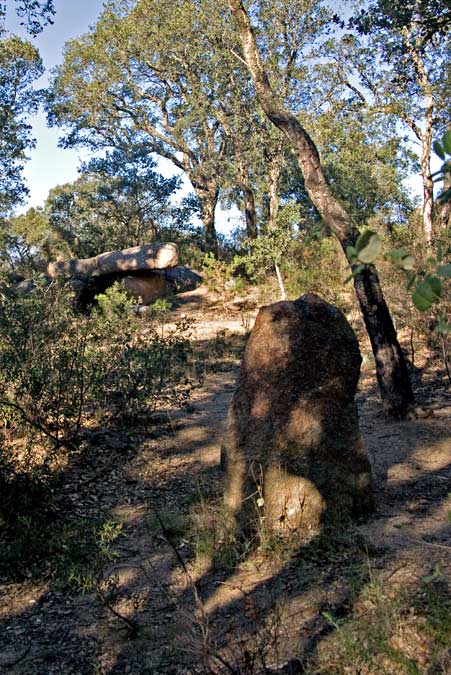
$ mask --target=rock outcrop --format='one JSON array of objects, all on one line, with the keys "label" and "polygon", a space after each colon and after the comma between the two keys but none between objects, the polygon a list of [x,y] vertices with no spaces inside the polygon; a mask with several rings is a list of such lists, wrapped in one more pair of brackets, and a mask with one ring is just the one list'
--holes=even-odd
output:
[{"label": "rock outcrop", "polygon": [[323,522],[345,521],[353,515],[371,510],[373,504],[370,466],[359,430],[357,412],[354,398],[359,377],[361,358],[357,340],[343,313],[314,294],[308,294],[293,302],[281,302],[261,308],[246,348],[229,414],[221,461],[226,473],[224,497],[226,510],[234,526],[247,533],[262,525],[271,530],[297,531],[307,537],[319,531]]}]

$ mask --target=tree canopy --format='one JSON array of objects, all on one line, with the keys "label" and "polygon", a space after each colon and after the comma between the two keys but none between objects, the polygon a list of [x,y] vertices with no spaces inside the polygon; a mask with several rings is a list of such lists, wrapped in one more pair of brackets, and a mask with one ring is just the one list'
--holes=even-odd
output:
[{"label": "tree canopy", "polygon": [[0,216],[6,216],[13,206],[24,200],[27,190],[23,183],[21,174],[26,155],[26,151],[34,145],[28,116],[36,112],[42,97],[42,92],[33,88],[33,84],[43,71],[42,61],[36,48],[28,42],[15,36],[0,40],[0,174],[2,178],[0,185]]}]

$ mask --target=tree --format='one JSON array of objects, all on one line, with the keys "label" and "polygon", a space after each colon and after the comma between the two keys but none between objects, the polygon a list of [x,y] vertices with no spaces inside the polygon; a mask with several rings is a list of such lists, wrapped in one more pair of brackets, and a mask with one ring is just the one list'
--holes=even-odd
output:
[{"label": "tree", "polygon": [[448,90],[445,86],[451,50],[451,11],[449,5],[441,0],[373,0],[351,19],[350,28],[355,29],[353,33],[346,33],[340,41],[332,43],[329,54],[333,68],[332,76],[334,97],[346,96],[345,89],[352,98],[354,105],[359,105],[369,116],[382,116],[387,120],[395,121],[409,131],[420,146],[420,167],[423,189],[423,225],[425,240],[430,243],[433,236],[433,181],[431,173],[431,155],[434,130],[442,130],[450,112]]},{"label": "tree", "polygon": [[[16,13],[21,18],[25,20],[22,23],[31,35],[35,35],[39,33],[45,25],[53,23],[52,17],[55,13],[54,4],[54,0],[46,0],[42,1],[36,0],[14,0]],[[4,23],[6,16],[7,4],[7,0],[0,0],[0,36],[5,30]]]},{"label": "tree", "polygon": [[217,27],[222,21],[217,3],[206,2],[201,6],[181,0],[177,2],[144,0],[135,3],[126,1],[109,4],[92,32],[67,44],[63,65],[57,69],[52,83],[49,110],[51,124],[65,125],[70,130],[64,141],[65,145],[84,144],[93,148],[114,147],[126,148],[134,136],[150,152],[168,159],[190,179],[200,205],[208,250],[217,250],[214,214],[225,169],[226,141],[216,111],[216,102],[226,98],[221,74],[236,66],[234,56],[221,50],[221,34]]},{"label": "tree", "polygon": [[178,177],[165,178],[155,171],[155,161],[139,147],[125,152],[117,150],[90,161],[79,178],[75,182],[52,188],[46,200],[44,209],[30,209],[27,213],[12,219],[13,230],[27,246],[37,248],[47,261],[58,256],[84,258],[112,249],[122,249],[151,242],[158,238],[172,214],[170,199],[179,186]]},{"label": "tree", "polygon": [[30,133],[31,129],[26,117],[36,111],[43,94],[33,89],[33,83],[43,72],[42,63],[37,50],[28,42],[16,37],[10,37],[5,39],[0,39],[0,242],[1,258],[9,265],[11,252],[16,242],[10,233],[7,219],[14,206],[22,202],[28,192],[22,180],[22,171],[28,149],[35,145]]},{"label": "tree", "polygon": [[[389,128],[379,116],[366,115],[361,110],[360,106],[351,100],[330,101],[319,113],[311,117],[311,126],[314,139],[320,151],[322,164],[325,175],[336,197],[340,199],[353,219],[360,224],[379,223],[390,230],[394,224],[406,223],[415,205],[402,182],[411,174],[412,165],[416,166],[414,155],[403,147],[403,139]],[[322,81],[318,78],[319,87]]]},{"label": "tree", "polygon": [[[242,41],[242,53],[252,78],[260,104],[269,118],[288,138],[297,156],[304,178],[305,187],[311,200],[322,218],[336,236],[344,250],[356,243],[359,233],[352,219],[334,195],[325,178],[316,146],[308,133],[293,113],[289,112],[282,99],[273,90],[261,57],[249,17],[241,0],[229,0],[229,6]],[[414,400],[406,365],[375,269],[370,264],[354,275],[355,288],[375,356],[377,376],[383,403],[388,414],[403,417]]]}]

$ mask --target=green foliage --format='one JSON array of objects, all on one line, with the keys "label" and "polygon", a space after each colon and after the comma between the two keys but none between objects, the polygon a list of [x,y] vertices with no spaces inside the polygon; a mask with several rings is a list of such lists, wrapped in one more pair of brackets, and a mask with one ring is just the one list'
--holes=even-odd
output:
[{"label": "green foliage", "polygon": [[95,299],[97,303],[98,307],[97,311],[103,321],[112,323],[125,317],[126,312],[132,309],[134,302],[122,287],[120,282],[116,282],[103,293],[97,295]]},{"label": "green foliage", "polygon": [[[89,418],[101,424],[110,423],[122,424],[126,419],[145,424],[158,407],[183,405],[188,401],[191,389],[190,368],[191,347],[188,338],[189,325],[185,320],[170,330],[162,330],[157,319],[145,323],[131,311],[129,298],[116,286],[99,298],[99,309],[88,318],[73,314],[71,295],[55,282],[48,286],[43,282],[26,294],[18,292],[4,280],[0,287],[0,481],[4,488],[0,508],[4,521],[8,519],[20,500],[20,485],[29,486],[22,474],[36,480],[37,485],[47,480],[65,452],[76,451],[83,426]],[[13,504],[14,489],[17,494]]]},{"label": "green foliage", "polygon": [[79,519],[71,517],[64,519],[55,517],[44,519],[37,509],[19,517],[15,523],[14,538],[10,538],[4,543],[0,559],[0,574],[12,576],[38,574],[45,568],[53,587],[57,590],[71,591],[80,593],[93,591],[102,579],[105,566],[117,557],[112,544],[122,535],[122,525],[113,519]]},{"label": "green foliage", "polygon": [[[405,248],[396,248],[389,251],[385,256],[394,266],[408,274],[407,289],[413,288],[411,298],[413,304],[418,311],[424,312],[440,302],[443,292],[444,282],[451,277],[451,264],[442,264],[442,251],[439,247],[435,256],[430,256],[425,262],[426,269],[421,270],[414,257]],[[354,247],[347,247],[347,253],[348,259],[353,268],[352,276],[348,280],[361,272],[365,265],[373,264],[380,258],[383,248],[383,241],[377,233],[370,230],[364,230],[358,238]],[[435,328],[437,332],[447,333],[451,331],[451,327],[445,317],[440,319]]]},{"label": "green foliage", "polygon": [[57,186],[50,191],[43,208],[31,208],[25,213],[11,219],[12,234],[26,246],[29,252],[37,249],[39,256],[47,262],[60,256],[67,258],[79,258],[90,257],[107,250],[119,250],[148,243],[160,238],[171,219],[177,215],[177,210],[170,205],[170,201],[179,185],[178,177],[165,178],[155,171],[155,161],[139,147],[133,147],[125,151],[116,150],[90,161],[79,178],[72,183]]},{"label": "green foliage", "polygon": [[38,51],[32,44],[17,37],[3,38],[0,33],[0,174],[1,178],[0,191],[0,222],[16,204],[20,203],[27,194],[21,175],[26,156],[26,151],[35,145],[30,135],[31,127],[26,117],[36,112],[42,97],[42,92],[33,89],[33,83],[42,75],[43,67]]},{"label": "green foliage", "polygon": [[[342,299],[344,258],[334,237],[326,237],[315,240],[305,236],[300,239],[295,250],[295,254],[288,260],[288,264],[285,268],[287,290],[290,297],[295,298],[306,293],[317,293],[326,300],[343,307],[343,297]],[[338,264],[343,256],[343,265]]]},{"label": "green foliage", "polygon": [[352,664],[353,672],[378,673],[402,673],[406,675],[418,675],[425,672],[445,672],[449,668],[450,628],[450,605],[449,594],[446,584],[434,583],[424,584],[416,591],[392,593],[374,581],[364,587],[358,600],[358,613],[350,619],[337,619],[328,613],[323,613],[333,632],[323,641],[316,655],[306,667],[305,672],[317,675],[341,675]]},{"label": "green foliage", "polygon": [[[132,138],[138,139],[148,154],[154,153],[169,160],[190,177],[204,217],[212,225],[213,214],[224,172],[225,140],[220,118],[220,101],[225,102],[231,72],[236,72],[237,64],[229,48],[235,41],[220,6],[208,0],[196,5],[182,1],[141,0],[135,3],[124,2],[108,4],[91,33],[67,43],[64,64],[58,68],[53,80],[49,102],[50,122],[64,125],[70,130],[65,139],[66,145],[85,144],[95,148],[128,147]],[[207,238],[215,239],[214,228],[210,228]],[[120,115],[117,110],[119,99],[122,105]]]},{"label": "green foliage", "polygon": [[288,228],[280,227],[275,227],[260,235],[255,239],[247,240],[246,244],[250,252],[244,257],[243,262],[247,272],[253,279],[260,280],[269,270],[273,270],[275,264],[280,265],[288,253],[293,244],[293,233]]},{"label": "green foliage", "polygon": [[169,300],[165,298],[159,298],[152,303],[152,304],[148,306],[148,314],[153,318],[162,320],[166,314],[171,310],[171,304]]},{"label": "green foliage", "polygon": [[[191,387],[190,381],[185,379],[189,365],[191,350],[188,338],[189,322],[181,321],[168,331],[161,330],[158,320],[161,315],[160,310],[145,330],[140,330],[141,321],[131,309],[133,302],[116,284],[98,297],[99,309],[88,326],[91,330],[88,357],[95,364],[96,376],[93,394],[100,405],[100,413],[104,418],[117,421],[131,419],[138,421],[141,415],[148,415],[164,404],[183,405],[188,400]],[[103,349],[101,345],[108,345],[108,350]],[[181,380],[185,381],[185,385],[178,385]],[[114,362],[114,368],[109,367]]]},{"label": "green foliage", "polygon": [[218,260],[211,252],[204,256],[202,268],[202,276],[210,291],[216,293],[220,296],[224,303],[232,297],[234,283],[233,274],[235,267],[234,262],[230,263],[223,260]]},{"label": "green foliage", "polygon": [[436,182],[440,182],[443,181],[444,187],[439,197],[439,202],[443,204],[447,203],[451,201],[451,189],[450,185],[451,181],[451,130],[448,130],[440,141],[436,140],[434,143],[434,149],[437,155],[443,162],[442,166],[439,171],[434,174]]},{"label": "green foliage", "polygon": [[48,287],[43,279],[28,293],[22,293],[9,285],[7,280],[1,280],[0,291],[0,412],[3,425],[3,440],[16,436],[14,430],[23,435],[24,445],[31,445],[36,435],[43,435],[54,445],[70,441],[79,431],[81,419],[81,408],[86,388],[93,377],[92,368],[87,367],[86,358],[87,336],[73,318],[69,297],[57,283]]},{"label": "green foliage", "polygon": [[366,228],[357,239],[354,247],[347,247],[346,251],[349,261],[353,264],[360,264],[364,265],[373,263],[380,254],[382,250],[382,242],[378,234]]}]

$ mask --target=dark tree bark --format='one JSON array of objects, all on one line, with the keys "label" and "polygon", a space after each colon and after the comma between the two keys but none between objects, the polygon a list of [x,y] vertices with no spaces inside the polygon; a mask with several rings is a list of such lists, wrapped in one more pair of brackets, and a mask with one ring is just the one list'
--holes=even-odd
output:
[{"label": "dark tree bark", "polygon": [[[271,122],[283,132],[290,142],[296,154],[304,179],[305,186],[310,199],[324,221],[337,238],[345,252],[347,247],[354,244],[359,234],[358,230],[351,218],[342,205],[334,196],[323,174],[318,151],[312,139],[293,114],[286,110],[283,102],[272,90],[262,63],[249,18],[241,0],[229,0],[229,5],[241,38],[243,55],[253,81],[260,104]],[[389,311],[375,269],[369,266],[354,278],[356,292],[375,356],[377,377],[384,407],[389,416],[404,417],[413,402],[413,395],[405,360],[400,347]]]},{"label": "dark tree bark", "polygon": [[211,186],[201,187],[198,185],[194,185],[194,188],[201,207],[201,217],[205,231],[205,236],[206,248],[208,252],[212,252],[217,258],[219,250],[217,235],[215,227],[215,211],[219,194],[219,188],[215,185]]},{"label": "dark tree bark", "polygon": [[[439,230],[437,233],[439,236],[445,232],[449,227],[451,223],[451,201],[447,201],[441,204],[439,200],[438,206],[438,210]],[[451,178],[449,174],[445,174],[443,188],[443,192],[447,191],[451,189]]]},{"label": "dark tree bark", "polygon": [[250,239],[254,239],[258,236],[257,223],[257,218],[256,211],[254,194],[252,189],[247,186],[243,186],[243,192],[245,213],[246,229],[247,237]]}]

